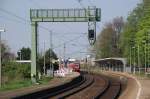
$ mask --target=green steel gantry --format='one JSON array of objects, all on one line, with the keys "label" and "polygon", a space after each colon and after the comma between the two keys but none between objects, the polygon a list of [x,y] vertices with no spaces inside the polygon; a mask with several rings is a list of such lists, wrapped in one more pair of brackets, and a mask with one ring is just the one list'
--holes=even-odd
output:
[{"label": "green steel gantry", "polygon": [[32,35],[31,39],[32,43],[31,48],[31,61],[32,59],[31,68],[31,78],[32,82],[36,82],[37,72],[37,40],[37,33],[38,23],[41,22],[88,22],[88,36],[90,44],[93,44],[96,40],[96,22],[101,20],[101,9],[99,8],[93,7],[89,7],[86,9],[30,9],[30,17],[32,29]]}]

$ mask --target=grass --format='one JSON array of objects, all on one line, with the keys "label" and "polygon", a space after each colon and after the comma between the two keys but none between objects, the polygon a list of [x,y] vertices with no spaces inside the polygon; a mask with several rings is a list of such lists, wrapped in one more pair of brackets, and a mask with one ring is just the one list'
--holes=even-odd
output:
[{"label": "grass", "polygon": [[[30,79],[25,79],[27,80],[14,80],[13,82],[13,80],[10,82],[2,85],[2,88],[1,86],[0,91],[5,91],[18,89],[26,87],[29,87],[34,85],[36,85],[32,83]],[[37,81],[39,82],[38,83],[42,85],[46,84],[53,78],[51,77],[42,77],[42,79]]]},{"label": "grass", "polygon": [[31,80],[27,79],[25,80],[15,80],[5,84],[4,83],[0,89],[0,91],[5,91],[10,90],[17,89],[30,86],[34,84],[31,83]]},{"label": "grass", "polygon": [[53,78],[51,77],[42,77],[42,79],[38,81],[40,84],[46,84]]},{"label": "grass", "polygon": [[147,76],[150,80],[150,74],[147,74]]},{"label": "grass", "polygon": [[142,72],[138,73],[140,72],[135,72],[135,75],[141,77],[145,78],[143,77],[145,77],[149,79],[150,79],[150,74],[145,74],[145,72]]},{"label": "grass", "polygon": [[135,75],[142,77],[145,77],[145,73],[144,72],[140,72],[139,74],[139,72],[135,72]]}]

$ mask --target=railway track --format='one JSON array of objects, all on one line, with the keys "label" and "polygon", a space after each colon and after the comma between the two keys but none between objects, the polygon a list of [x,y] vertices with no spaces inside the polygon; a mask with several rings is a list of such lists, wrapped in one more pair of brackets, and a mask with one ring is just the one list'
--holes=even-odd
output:
[{"label": "railway track", "polygon": [[109,78],[109,84],[107,88],[103,93],[104,94],[100,94],[97,98],[98,99],[117,99],[119,95],[121,92],[121,82],[119,81],[114,80],[113,78]]},{"label": "railway track", "polygon": [[94,79],[92,75],[86,74],[85,77],[86,80],[85,83],[84,83],[73,89],[68,92],[64,92],[58,95],[53,97],[48,97],[51,99],[64,99],[72,95],[74,95],[74,94],[79,92],[92,85],[94,81]]},{"label": "railway track", "polygon": [[120,93],[121,89],[121,85],[120,81],[113,78],[108,77],[103,75],[104,76],[100,75],[92,75],[94,76],[94,80],[95,82],[90,86],[84,90],[69,97],[66,98],[69,99],[117,99]]},{"label": "railway track", "polygon": [[[63,85],[48,89],[37,91],[32,93],[19,96],[15,97],[12,98],[15,99],[46,99],[50,97],[57,97],[61,95],[62,95],[64,96],[62,97],[67,97],[62,94],[64,94],[69,92],[73,92],[71,93],[70,94],[70,95],[83,89],[87,87],[91,84],[92,84],[93,80],[93,77],[84,72],[83,74],[82,72],[82,76],[80,76],[74,79],[70,82]],[[74,91],[71,91],[72,90]]]},{"label": "railway track", "polygon": [[115,99],[119,96],[121,89],[121,85],[120,81],[112,78],[109,78],[103,75],[93,74],[91,74],[83,73],[82,76],[79,77],[75,79],[69,83],[49,89],[25,95],[17,97],[14,98],[17,99],[33,99],[31,98],[38,99],[72,99]]},{"label": "railway track", "polygon": [[109,83],[108,79],[106,79],[103,77],[99,75],[93,75],[94,77],[94,81],[92,85],[88,87],[84,90],[69,97],[66,98],[71,99],[84,99],[82,98],[87,99],[99,99],[97,98],[101,95],[99,94],[103,94],[103,93],[107,88],[109,84]]}]

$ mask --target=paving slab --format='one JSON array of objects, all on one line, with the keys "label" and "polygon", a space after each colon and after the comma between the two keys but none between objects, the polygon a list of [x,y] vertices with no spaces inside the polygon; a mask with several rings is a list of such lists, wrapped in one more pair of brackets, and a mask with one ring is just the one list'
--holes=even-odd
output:
[{"label": "paving slab", "polygon": [[141,85],[141,90],[140,99],[150,99],[150,78],[137,77],[137,78],[139,81]]},{"label": "paving slab", "polygon": [[[140,77],[132,74],[119,72],[108,71],[107,73],[114,73],[124,75],[128,77],[130,77],[136,80],[129,79],[129,86],[128,84],[129,89],[127,90],[128,92],[127,91],[128,96],[125,96],[126,97],[122,99],[126,99],[128,97],[128,99],[150,99],[150,78],[144,77]],[[134,92],[130,92],[133,90]],[[129,94],[133,93],[132,94],[132,95]],[[138,83],[139,81],[139,85]],[[136,83],[136,87],[135,85]],[[140,89],[141,87],[141,91]],[[138,95],[139,93],[139,97]],[[133,89],[134,87],[134,90]]]}]

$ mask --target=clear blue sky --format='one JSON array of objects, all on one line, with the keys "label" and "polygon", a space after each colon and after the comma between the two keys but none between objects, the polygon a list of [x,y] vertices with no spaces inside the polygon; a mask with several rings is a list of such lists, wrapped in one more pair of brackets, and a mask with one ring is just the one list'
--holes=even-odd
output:
[{"label": "clear blue sky", "polygon": [[[6,28],[6,32],[2,34],[2,39],[7,41],[7,43],[10,47],[12,52],[16,53],[18,50],[24,46],[26,47],[30,47],[31,45],[31,29],[30,22],[24,21],[13,16],[11,15],[14,14],[21,17],[26,20],[30,20],[29,17],[29,9],[32,8],[41,8],[45,9],[50,8],[48,9],[57,8],[82,8],[80,4],[75,0],[0,0],[0,27],[4,26]],[[63,56],[63,43],[67,41],[72,39],[77,38],[77,39],[73,41],[66,44],[66,51],[67,57],[78,57],[86,54],[77,53],[79,52],[79,50],[83,52],[87,51],[87,47],[88,43],[87,37],[83,33],[87,32],[87,23],[40,23],[41,26],[48,28],[53,31],[53,46],[55,47],[59,45],[62,45],[57,48],[55,48],[56,53],[62,56]],[[125,19],[129,13],[133,10],[140,1],[141,0],[81,0],[82,6],[86,7],[92,4],[93,5],[97,5],[95,6],[102,9],[102,17],[101,22],[98,23],[99,28],[97,30],[98,34],[99,33],[105,22],[111,21],[114,17],[119,16],[123,16]],[[50,44],[49,43],[49,39],[50,35],[49,32],[43,29],[39,28],[39,51],[43,51],[43,41],[47,42],[46,43],[46,48],[48,48]],[[5,13],[2,9],[6,10]]]}]

